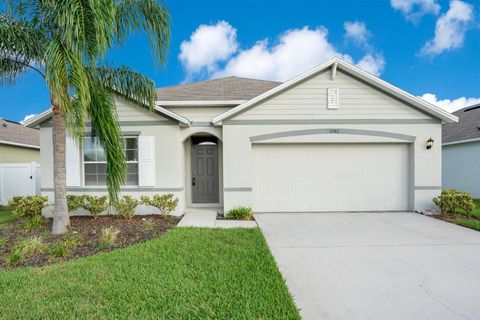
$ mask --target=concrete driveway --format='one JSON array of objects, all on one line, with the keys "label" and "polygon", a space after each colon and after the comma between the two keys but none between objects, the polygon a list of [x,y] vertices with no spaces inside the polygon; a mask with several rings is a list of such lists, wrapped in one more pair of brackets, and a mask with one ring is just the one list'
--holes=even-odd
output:
[{"label": "concrete driveway", "polygon": [[413,213],[321,213],[313,214],[291,213],[257,214],[256,219],[265,236],[282,273],[304,319],[360,319],[403,320],[480,319],[480,232],[475,231]]}]

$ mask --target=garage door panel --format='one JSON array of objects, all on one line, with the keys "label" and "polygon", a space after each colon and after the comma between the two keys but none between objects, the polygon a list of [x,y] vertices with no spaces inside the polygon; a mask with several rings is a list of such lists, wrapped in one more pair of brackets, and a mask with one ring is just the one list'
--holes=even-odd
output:
[{"label": "garage door panel", "polygon": [[280,145],[253,145],[253,164],[254,182],[253,189],[254,209],[258,212],[319,211],[363,211],[408,210],[408,144],[282,144]]}]

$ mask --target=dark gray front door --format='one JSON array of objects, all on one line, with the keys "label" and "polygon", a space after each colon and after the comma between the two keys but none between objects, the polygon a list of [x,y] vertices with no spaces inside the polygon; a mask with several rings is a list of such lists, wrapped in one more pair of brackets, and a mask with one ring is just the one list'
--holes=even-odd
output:
[{"label": "dark gray front door", "polygon": [[192,154],[192,203],[218,203],[218,191],[219,187],[218,178],[218,150],[217,145],[193,145]]}]

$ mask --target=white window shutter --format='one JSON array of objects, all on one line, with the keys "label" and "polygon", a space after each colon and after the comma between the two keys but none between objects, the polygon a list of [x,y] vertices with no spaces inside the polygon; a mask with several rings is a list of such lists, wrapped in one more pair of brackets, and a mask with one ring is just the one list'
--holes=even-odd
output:
[{"label": "white window shutter", "polygon": [[139,186],[155,186],[155,136],[139,136],[139,169]]},{"label": "white window shutter", "polygon": [[67,136],[66,141],[66,182],[67,186],[81,186],[81,169],[80,156],[80,152],[79,148],[72,137]]}]

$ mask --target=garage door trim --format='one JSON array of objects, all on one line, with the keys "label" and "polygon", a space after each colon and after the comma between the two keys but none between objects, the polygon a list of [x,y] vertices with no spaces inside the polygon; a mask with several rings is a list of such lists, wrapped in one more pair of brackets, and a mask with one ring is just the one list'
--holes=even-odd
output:
[{"label": "garage door trim", "polygon": [[323,134],[340,134],[359,135],[370,136],[383,137],[397,139],[402,140],[406,142],[414,142],[416,138],[415,136],[407,135],[391,132],[369,130],[355,129],[324,128],[320,129],[310,129],[300,130],[284,131],[267,134],[264,134],[250,137],[250,141],[253,143],[272,139],[279,138],[298,136],[312,135]]}]

